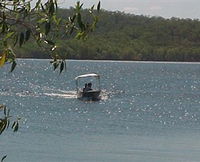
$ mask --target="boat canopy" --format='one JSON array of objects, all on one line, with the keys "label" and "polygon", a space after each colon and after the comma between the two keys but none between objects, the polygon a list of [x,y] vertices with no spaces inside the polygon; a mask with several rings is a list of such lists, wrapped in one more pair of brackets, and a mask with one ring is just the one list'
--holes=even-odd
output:
[{"label": "boat canopy", "polygon": [[87,74],[81,75],[76,77],[75,80],[82,78],[91,77],[98,77],[99,79],[100,75],[93,73],[89,74]]}]

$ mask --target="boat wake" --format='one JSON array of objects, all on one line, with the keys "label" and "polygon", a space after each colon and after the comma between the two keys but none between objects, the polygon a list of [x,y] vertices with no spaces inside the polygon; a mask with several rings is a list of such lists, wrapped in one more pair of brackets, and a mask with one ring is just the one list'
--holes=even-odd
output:
[{"label": "boat wake", "polygon": [[[39,97],[44,96],[60,98],[71,99],[77,98],[77,96],[76,91],[69,91],[57,89],[50,89],[44,88],[46,89],[40,88],[44,91],[39,91],[21,90],[16,90],[10,89],[0,90],[0,96],[10,96],[27,97]],[[101,92],[100,97],[101,95],[101,100],[103,100],[104,101],[122,94],[125,92],[120,90],[112,91],[108,91],[104,89]]]},{"label": "boat wake", "polygon": [[48,96],[52,97],[67,98],[67,99],[76,98],[77,96],[76,95],[76,91],[61,91],[64,93],[44,93],[42,94]]},{"label": "boat wake", "polygon": [[0,96],[10,96],[27,97],[35,97],[48,96],[53,97],[68,98],[68,99],[72,98],[76,98],[76,91],[66,91],[62,90],[48,89],[48,91],[45,87],[45,90],[43,89],[42,88],[43,92],[42,91],[38,91],[22,90],[18,90],[14,89],[14,90],[12,89],[0,90]]},{"label": "boat wake", "polygon": [[[58,92],[46,93],[47,92],[43,93],[43,95],[53,97],[64,98],[68,99],[72,99],[77,98],[77,94],[76,91],[70,91],[58,90]],[[120,90],[112,91],[108,91],[104,89],[103,91],[102,89],[100,96],[101,96],[101,100],[104,101],[114,97],[119,96],[125,93],[124,91]]]}]

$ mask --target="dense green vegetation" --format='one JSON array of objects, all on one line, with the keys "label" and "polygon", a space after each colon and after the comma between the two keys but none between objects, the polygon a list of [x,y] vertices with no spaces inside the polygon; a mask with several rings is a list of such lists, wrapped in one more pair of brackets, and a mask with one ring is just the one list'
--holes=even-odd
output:
[{"label": "dense green vegetation", "polygon": [[[101,59],[124,60],[140,60],[144,61],[148,60],[157,61],[200,61],[200,21],[198,20],[173,18],[169,19],[165,19],[161,17],[152,17],[132,15],[118,12],[101,11],[97,29],[90,35],[86,41],[82,41],[74,39],[71,37],[63,35],[62,39],[56,41],[60,53],[69,59]],[[29,42],[22,48],[17,49],[17,57],[36,58],[49,58],[49,55],[36,46],[36,44]],[[62,17],[69,15],[73,11],[72,7],[71,9],[60,9],[58,14]],[[86,9],[82,16],[87,18]],[[64,31],[60,31],[60,33],[64,33]]]}]

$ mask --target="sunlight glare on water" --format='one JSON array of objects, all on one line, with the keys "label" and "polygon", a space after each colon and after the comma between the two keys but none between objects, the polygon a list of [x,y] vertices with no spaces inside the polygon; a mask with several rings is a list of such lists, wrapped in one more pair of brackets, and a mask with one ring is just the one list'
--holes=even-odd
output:
[{"label": "sunlight glare on water", "polygon": [[[101,61],[67,61],[67,71],[59,75],[59,72],[53,70],[49,63],[49,60],[25,60],[19,59],[17,68],[13,73],[9,73],[9,67],[7,66],[0,69],[0,100],[1,104],[6,104],[11,110],[12,116],[16,116],[21,118],[20,127],[19,131],[13,135],[9,130],[1,135],[0,142],[0,157],[8,153],[7,161],[12,162],[20,161],[21,162],[33,161],[50,162],[58,161],[63,162],[95,161],[118,162],[124,161],[173,162],[182,161],[180,162],[197,161],[200,159],[199,153],[200,149],[200,110],[200,64],[196,63],[181,63],[129,62]],[[101,76],[102,100],[95,102],[85,102],[81,101],[76,98],[76,87],[74,77],[86,73],[97,73]]]}]

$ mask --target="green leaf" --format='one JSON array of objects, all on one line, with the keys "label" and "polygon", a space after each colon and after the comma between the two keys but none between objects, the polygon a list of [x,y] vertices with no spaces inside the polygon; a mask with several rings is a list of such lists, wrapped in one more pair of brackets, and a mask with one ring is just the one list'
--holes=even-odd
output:
[{"label": "green leaf", "polygon": [[7,123],[6,119],[2,119],[4,120],[1,120],[1,122],[0,126],[1,124],[0,129],[0,133],[1,135],[4,131],[6,127]]},{"label": "green leaf", "polygon": [[41,7],[43,12],[45,13],[46,11],[43,5],[41,3],[40,5]]},{"label": "green leaf", "polygon": [[59,65],[60,64],[56,61],[57,62],[53,62],[54,72],[56,70]]},{"label": "green leaf", "polygon": [[18,131],[19,126],[18,122],[17,122],[14,128],[14,132]]},{"label": "green leaf", "polygon": [[7,112],[7,108],[5,106],[4,110],[4,114],[6,117]]},{"label": "green leaf", "polygon": [[29,1],[26,6],[27,11],[30,11],[31,7],[31,5]]},{"label": "green leaf", "polygon": [[13,129],[16,123],[16,120],[12,125],[12,129]]},{"label": "green leaf", "polygon": [[10,72],[14,72],[13,71],[15,68],[17,64],[14,60],[12,63],[12,64]]},{"label": "green leaf", "polygon": [[93,16],[94,20],[91,26],[91,30],[93,31],[95,29],[96,25],[98,22],[99,21],[98,16],[94,16],[94,18]]},{"label": "green leaf", "polygon": [[6,58],[6,53],[5,53],[1,56],[0,61],[0,67],[1,67],[5,64]]},{"label": "green leaf", "polygon": [[13,36],[14,32],[10,32],[8,33],[7,33],[6,37],[3,39],[5,40]]},{"label": "green leaf", "polygon": [[4,110],[5,109],[5,105],[1,105],[0,103],[0,110],[3,109]]},{"label": "green leaf", "polygon": [[41,2],[41,0],[38,0],[36,4],[35,8],[39,8],[39,6]]},{"label": "green leaf", "polygon": [[26,32],[25,39],[25,41],[28,41],[30,37],[31,33],[31,30],[29,28]]},{"label": "green leaf", "polygon": [[54,14],[55,10],[53,1],[50,2],[49,11],[49,15],[53,16],[52,15]]},{"label": "green leaf", "polygon": [[97,6],[97,11],[101,11],[100,10],[101,5],[100,0]]},{"label": "green leaf", "polygon": [[45,35],[49,35],[48,34],[50,31],[51,26],[50,22],[46,22],[45,25]]},{"label": "green leaf", "polygon": [[1,135],[1,131],[4,125],[4,123],[2,119],[0,119],[0,133]]},{"label": "green leaf", "polygon": [[76,15],[74,15],[71,20],[72,24],[73,23],[76,17]]},{"label": "green leaf", "polygon": [[18,121],[15,121],[12,126],[12,128],[14,132],[18,131],[19,125]]},{"label": "green leaf", "polygon": [[6,23],[4,22],[2,26],[2,31],[0,32],[5,33],[8,29],[8,27]]},{"label": "green leaf", "polygon": [[80,1],[77,1],[76,6],[75,7],[77,12],[81,12],[80,11],[83,5],[83,2],[81,5]]},{"label": "green leaf", "polygon": [[89,13],[91,13],[92,14],[94,9],[94,5],[90,8]]},{"label": "green leaf", "polygon": [[51,50],[52,51],[53,51],[58,47],[56,45],[52,47]]},{"label": "green leaf", "polygon": [[61,21],[61,18],[57,18],[55,14],[53,17],[53,21],[57,24],[55,25],[59,25]]},{"label": "green leaf", "polygon": [[81,39],[84,40],[87,38],[87,33],[85,32],[78,32],[76,36],[74,37],[79,40]]},{"label": "green leaf", "polygon": [[24,42],[24,33],[22,31],[20,34],[19,43],[20,48]]},{"label": "green leaf", "polygon": [[19,34],[16,34],[14,37],[14,46],[17,44],[18,40]]},{"label": "green leaf", "polygon": [[83,2],[80,6],[80,10],[82,8],[83,4]]},{"label": "green leaf", "polygon": [[94,10],[94,4],[91,8],[91,10]]},{"label": "green leaf", "polygon": [[75,38],[79,40],[79,38],[80,40],[83,35],[83,32],[78,32]]},{"label": "green leaf", "polygon": [[8,156],[6,155],[2,157],[4,158],[1,159],[1,162],[5,161],[3,160]]},{"label": "green leaf", "polygon": [[62,61],[60,65],[60,74],[63,70],[64,68],[64,61]]},{"label": "green leaf", "polygon": [[55,46],[55,43],[49,40],[45,40],[44,42],[50,45]]},{"label": "green leaf", "polygon": [[77,18],[77,22],[82,32],[83,31],[85,30],[85,26],[82,21],[81,15],[82,14],[78,13]]},{"label": "green leaf", "polygon": [[37,23],[41,24],[47,21],[47,19],[46,18],[42,18],[38,20]]},{"label": "green leaf", "polygon": [[58,6],[57,1],[54,1],[56,11],[58,8]]}]

